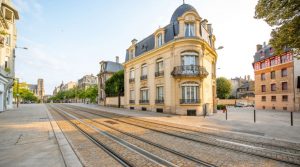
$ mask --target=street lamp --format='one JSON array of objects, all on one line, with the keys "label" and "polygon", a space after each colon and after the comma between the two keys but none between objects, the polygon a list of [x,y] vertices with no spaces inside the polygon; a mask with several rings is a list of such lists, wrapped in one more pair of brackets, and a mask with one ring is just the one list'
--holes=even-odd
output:
[{"label": "street lamp", "polygon": [[224,48],[223,46],[219,46],[216,50],[220,50]]},{"label": "street lamp", "polygon": [[[19,106],[19,95],[20,97],[19,92],[19,78],[15,78],[17,81],[17,109]],[[15,53],[15,49],[21,49],[28,50],[28,48],[26,47],[21,47],[15,46],[15,48],[13,52],[13,58],[17,57],[16,56]],[[14,75],[15,70],[13,73],[13,77]]]}]

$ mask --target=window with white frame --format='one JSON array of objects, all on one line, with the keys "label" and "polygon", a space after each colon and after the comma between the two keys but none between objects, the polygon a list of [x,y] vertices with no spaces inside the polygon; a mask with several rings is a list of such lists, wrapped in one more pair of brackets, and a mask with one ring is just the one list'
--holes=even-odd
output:
[{"label": "window with white frame", "polygon": [[134,51],[135,50],[131,49],[129,51],[129,60],[134,58]]},{"label": "window with white frame", "polygon": [[160,85],[161,86],[157,86],[156,89],[156,100],[162,101],[163,99],[164,101],[164,96],[163,89],[164,87]]},{"label": "window with white frame", "polygon": [[199,84],[197,83],[192,82],[190,83],[185,83],[181,85],[182,89],[182,99],[188,101],[194,101],[199,100]]},{"label": "window with white frame", "polygon": [[162,46],[163,42],[162,34],[158,34],[157,37],[157,47],[158,47]]},{"label": "window with white frame", "polygon": [[195,24],[193,23],[185,23],[185,37],[190,37],[195,36]]},{"label": "window with white frame", "polygon": [[163,59],[158,59],[156,62],[156,72],[160,72],[163,71]]},{"label": "window with white frame", "polygon": [[147,76],[147,64],[143,64],[141,68],[141,76]]},{"label": "window with white frame", "polygon": [[185,52],[181,54],[181,62],[182,66],[197,65],[199,64],[198,59],[199,61],[198,57],[198,53],[194,52]]},{"label": "window with white frame", "polygon": [[148,101],[148,90],[150,89],[146,88],[142,88],[140,91],[140,100],[144,101]]},{"label": "window with white frame", "polygon": [[134,79],[135,77],[134,69],[132,69],[134,68],[130,69],[130,79]]},{"label": "window with white frame", "polygon": [[130,100],[134,100],[135,98],[134,90],[130,90]]}]

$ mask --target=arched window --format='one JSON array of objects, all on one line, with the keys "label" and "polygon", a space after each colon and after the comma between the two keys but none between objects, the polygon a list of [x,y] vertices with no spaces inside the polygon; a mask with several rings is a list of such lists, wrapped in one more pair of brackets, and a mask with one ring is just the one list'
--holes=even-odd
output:
[{"label": "arched window", "polygon": [[181,103],[184,104],[191,104],[198,103],[200,102],[199,97],[199,84],[195,82],[186,82],[182,84],[181,83],[182,93]]}]

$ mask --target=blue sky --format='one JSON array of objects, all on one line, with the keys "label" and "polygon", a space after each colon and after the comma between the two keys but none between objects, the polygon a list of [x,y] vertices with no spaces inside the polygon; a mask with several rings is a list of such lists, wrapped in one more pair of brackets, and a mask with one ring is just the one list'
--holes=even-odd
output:
[{"label": "blue sky", "polygon": [[[168,24],[175,9],[182,4],[182,0],[116,0],[110,1],[95,0],[12,0],[19,11],[20,19],[17,24],[18,34],[17,46],[26,46],[30,50],[17,50],[16,55],[16,76],[29,83],[36,83],[38,78],[44,78],[46,93],[51,95],[55,86],[62,82],[76,81],[85,74],[98,74],[99,62],[103,60],[115,60],[115,56],[119,56],[122,63],[125,57],[125,51],[129,46],[132,39],[135,38],[141,40],[151,34],[160,26],[164,26]],[[213,26],[217,41],[217,46],[224,46],[223,50],[218,51],[219,57],[217,66],[220,68],[217,75],[229,78],[237,76],[253,75],[253,70],[251,64],[253,60],[256,44],[269,40],[271,28],[264,21],[254,19],[254,9],[257,1],[249,0],[186,0],[186,3],[190,4],[196,8],[200,16],[207,19]]]}]

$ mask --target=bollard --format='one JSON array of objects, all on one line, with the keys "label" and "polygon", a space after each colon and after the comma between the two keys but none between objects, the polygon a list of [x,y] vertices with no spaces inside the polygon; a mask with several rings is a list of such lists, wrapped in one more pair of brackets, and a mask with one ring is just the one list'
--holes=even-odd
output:
[{"label": "bollard", "polygon": [[226,112],[226,121],[227,119],[227,109],[225,110]]},{"label": "bollard", "polygon": [[291,126],[293,126],[293,112],[291,112]]},{"label": "bollard", "polygon": [[256,110],[254,108],[254,123],[256,123]]}]

